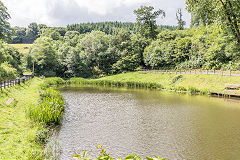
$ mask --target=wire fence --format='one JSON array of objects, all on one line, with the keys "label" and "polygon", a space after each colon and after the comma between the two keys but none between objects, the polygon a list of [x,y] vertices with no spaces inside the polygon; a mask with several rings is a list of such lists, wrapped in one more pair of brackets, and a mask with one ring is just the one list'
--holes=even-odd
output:
[{"label": "wire fence", "polygon": [[215,75],[232,76],[240,76],[240,71],[236,71],[226,70],[228,71],[220,70],[198,70],[200,69],[196,70],[153,70],[141,69],[137,71],[143,71],[151,73],[165,73],[182,74],[198,74]]},{"label": "wire fence", "polygon": [[1,81],[0,84],[0,88],[1,90],[8,87],[19,84],[24,83],[29,80],[33,78],[32,76],[23,76],[25,77],[14,79],[15,80]]}]

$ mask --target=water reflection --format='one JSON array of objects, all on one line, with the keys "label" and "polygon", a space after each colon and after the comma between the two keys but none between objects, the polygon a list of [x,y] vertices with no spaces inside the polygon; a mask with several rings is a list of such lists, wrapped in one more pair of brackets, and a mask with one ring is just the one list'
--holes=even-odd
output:
[{"label": "water reflection", "polygon": [[69,159],[75,152],[80,153],[85,149],[94,158],[99,152],[96,145],[103,145],[110,152],[113,157],[123,157],[129,154],[137,154],[141,156],[152,156],[156,155],[170,159],[238,159],[240,147],[240,110],[238,101],[230,102],[223,99],[219,99],[200,96],[178,95],[174,93],[145,90],[112,89],[106,88],[77,87],[73,88],[62,88],[61,91],[67,105],[62,127],[58,133],[57,137],[63,148],[63,153],[60,159]]}]

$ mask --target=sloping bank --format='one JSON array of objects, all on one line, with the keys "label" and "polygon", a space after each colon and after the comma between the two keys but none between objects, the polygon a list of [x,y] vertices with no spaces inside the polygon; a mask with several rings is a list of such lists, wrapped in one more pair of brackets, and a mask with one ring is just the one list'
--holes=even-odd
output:
[{"label": "sloping bank", "polygon": [[[60,78],[49,78],[45,79],[35,78],[24,84],[18,85],[0,91],[0,159],[27,159],[31,160],[54,159],[58,159],[61,150],[54,150],[57,148],[53,145],[45,145],[49,142],[49,137],[54,126],[61,124],[61,120],[64,110],[64,102],[60,92],[51,87],[60,84],[66,84],[66,81]],[[97,160],[113,160],[105,150],[99,145],[100,154]],[[85,158],[86,154],[85,150],[82,155],[76,154],[72,156],[77,159],[89,160]],[[124,159],[138,160],[142,160],[138,155],[129,155]],[[14,98],[14,102],[9,105],[6,104],[6,100]],[[146,158],[149,160],[164,160],[156,156],[153,158]]]},{"label": "sloping bank", "polygon": [[190,74],[182,74],[162,73],[158,73],[136,72],[132,72],[128,73],[109,76],[98,79],[90,79],[76,78],[72,78],[65,82],[69,84],[86,84],[93,85],[108,86],[121,87],[138,88],[142,88],[157,89],[170,91],[183,92],[188,92],[194,94],[206,94],[210,91],[222,92],[227,93],[236,94],[240,94],[239,90],[226,91],[225,88],[227,84],[240,84],[240,77],[229,76],[215,75]]},{"label": "sloping bank", "polygon": [[[44,80],[39,78],[35,78],[23,84],[14,86],[0,91],[0,155],[0,159],[49,159],[52,157],[51,148],[46,149],[45,145],[48,140],[48,134],[50,130],[52,125],[57,125],[61,123],[61,118],[63,111],[63,100],[60,93],[57,91],[50,89],[44,85]],[[6,104],[6,100],[14,98],[14,101],[10,105]]]},{"label": "sloping bank", "polygon": [[[44,80],[39,78],[35,78],[25,84],[8,88],[0,92],[0,159],[50,159],[49,157],[54,156],[48,151],[46,151],[45,145],[48,140],[48,134],[52,125],[57,125],[61,123],[61,119],[64,109],[64,103],[61,94],[57,91],[51,88],[52,85],[60,85],[77,84],[94,85],[120,87],[141,88],[157,89],[173,91],[188,92],[200,94],[205,94],[209,91],[215,91],[224,92],[226,84],[240,84],[240,77],[223,76],[215,75],[176,74],[164,73],[166,74],[158,73],[133,72],[131,73],[122,74],[104,77],[99,79],[94,79],[72,78],[65,81],[60,78],[48,78]],[[6,101],[10,98],[15,98],[14,102],[9,106],[6,105]],[[129,157],[129,159],[139,158],[134,155]],[[235,93],[240,95],[239,91],[233,91]],[[106,155],[100,155],[106,158],[110,158]],[[79,158],[81,156],[77,155],[75,156]]]}]

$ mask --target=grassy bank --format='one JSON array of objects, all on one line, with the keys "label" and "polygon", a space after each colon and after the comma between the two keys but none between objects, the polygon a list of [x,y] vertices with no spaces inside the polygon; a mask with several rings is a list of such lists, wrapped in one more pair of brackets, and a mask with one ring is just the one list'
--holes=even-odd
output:
[{"label": "grassy bank", "polygon": [[[26,115],[26,107],[33,105],[37,105],[39,98],[39,93],[38,91],[42,80],[38,79],[34,79],[29,81],[25,84],[15,86],[5,89],[0,92],[0,134],[0,159],[28,159],[28,157],[33,157],[34,152],[36,152],[41,149],[41,146],[35,143],[35,139],[39,126],[34,124]],[[11,98],[15,98],[14,102],[9,106],[6,103],[6,101]]]},{"label": "grassy bank", "polygon": [[[0,159],[42,159],[52,157],[50,148],[45,149],[45,145],[48,141],[49,133],[50,126],[60,124],[63,111],[64,107],[62,98],[60,93],[50,88],[46,87],[44,80],[39,78],[35,78],[23,84],[4,89],[0,93],[0,155]],[[14,102],[7,106],[7,100],[14,98]]]},{"label": "grassy bank", "polygon": [[132,72],[130,73],[121,74],[110,76],[105,77],[98,79],[92,79],[72,78],[67,82],[69,83],[76,84],[80,83],[85,84],[104,85],[109,86],[119,86],[135,88],[146,88],[159,89],[175,91],[188,92],[195,93],[206,94],[210,91],[222,92],[234,94],[240,94],[240,90],[226,91],[224,87],[228,84],[240,84],[240,77],[228,76],[214,75],[192,74],[183,74],[161,73],[135,72]]},{"label": "grassy bank", "polygon": [[[59,92],[49,88],[51,85],[72,84],[84,84],[106,86],[120,87],[145,88],[179,91],[186,91],[194,93],[200,93],[204,94],[208,91],[228,92],[224,89],[226,84],[240,84],[240,77],[213,75],[183,74],[157,73],[135,72],[131,73],[128,73],[104,77],[99,79],[94,79],[72,78],[65,81],[60,78],[48,78],[44,80],[37,78],[32,79],[25,84],[13,86],[14,87],[7,88],[0,92],[0,159],[41,159],[45,156],[43,150],[43,146],[47,141],[46,139],[48,130],[47,126],[50,126],[54,124],[60,124],[64,108],[63,104],[63,100]],[[11,105],[7,105],[5,102],[12,98],[15,99]],[[230,91],[239,95],[240,91]]]}]

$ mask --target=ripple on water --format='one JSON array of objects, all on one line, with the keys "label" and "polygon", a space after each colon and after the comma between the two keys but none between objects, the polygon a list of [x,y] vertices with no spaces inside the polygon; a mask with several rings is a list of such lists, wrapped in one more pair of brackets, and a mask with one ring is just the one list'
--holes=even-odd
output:
[{"label": "ripple on water", "polygon": [[62,94],[66,103],[66,107],[62,126],[56,136],[63,148],[61,159],[70,159],[74,153],[80,153],[84,150],[87,150],[89,156],[96,157],[98,154],[97,145],[102,145],[110,152],[113,157],[123,157],[129,154],[135,153],[141,156],[152,156],[156,155],[170,159],[237,159],[240,148],[240,109],[231,106],[234,104],[217,99],[209,99],[208,97],[181,95],[172,94],[153,91],[135,90],[116,90],[91,88],[67,88],[62,90]]}]

